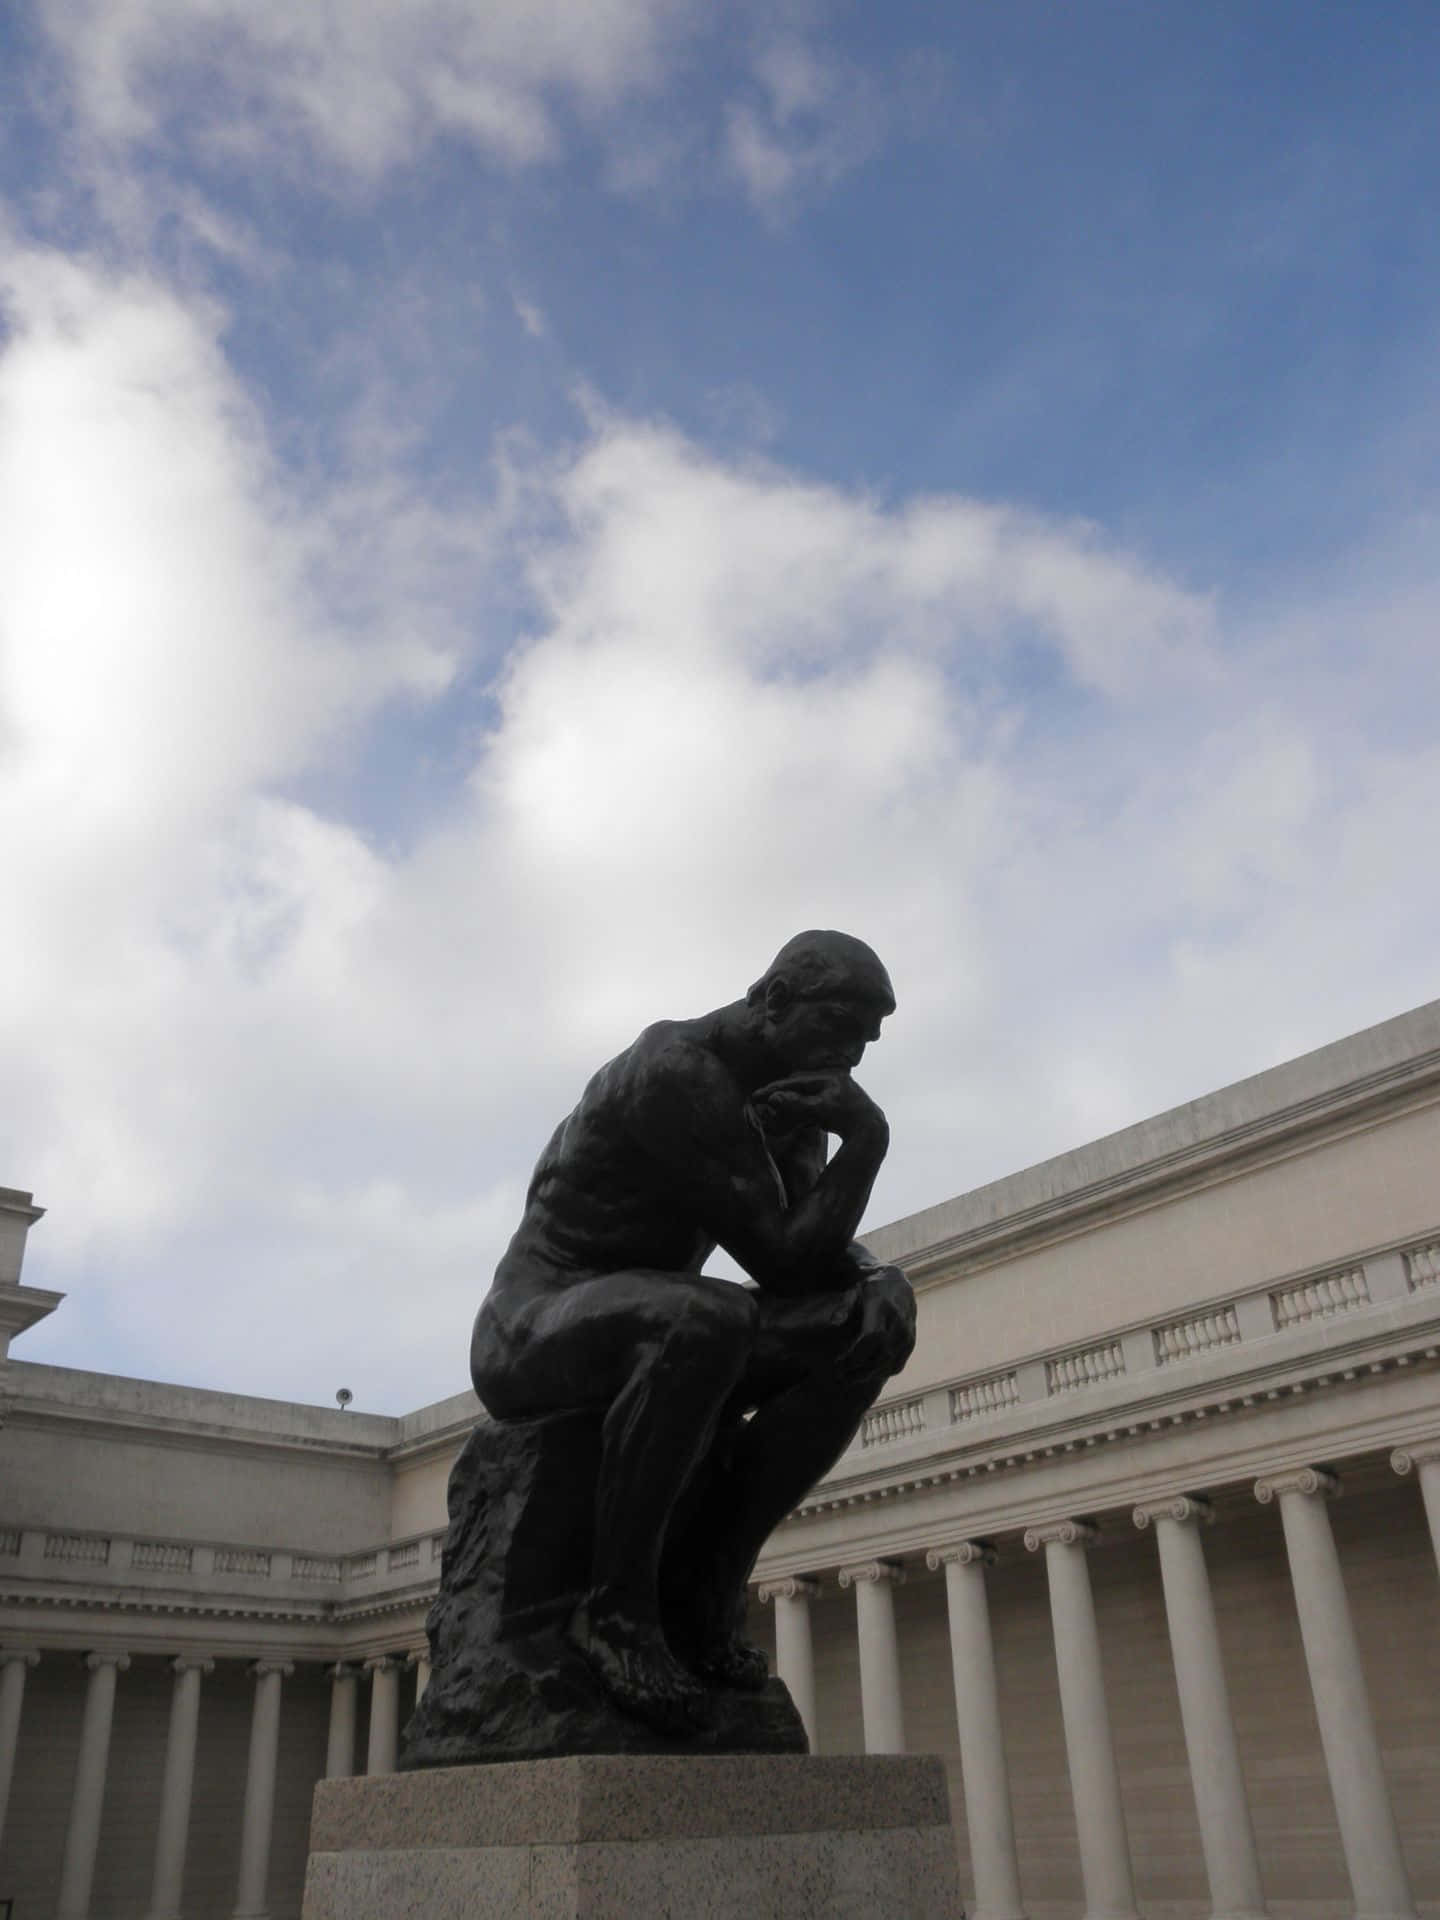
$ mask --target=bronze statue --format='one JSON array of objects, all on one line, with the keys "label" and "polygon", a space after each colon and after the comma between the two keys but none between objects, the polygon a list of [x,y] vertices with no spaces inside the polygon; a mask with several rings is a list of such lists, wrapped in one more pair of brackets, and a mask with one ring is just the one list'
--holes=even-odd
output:
[{"label": "bronze statue", "polygon": [[[407,1737],[407,1765],[515,1752],[565,1751],[581,1744],[619,1745],[795,1745],[794,1727],[744,1726],[733,1697],[775,1689],[764,1656],[740,1637],[746,1581],[765,1539],[849,1444],[865,1411],[914,1346],[915,1301],[901,1271],[875,1262],[853,1239],[889,1142],[886,1119],[851,1075],[896,1002],[886,970],[868,945],[839,932],[811,931],[790,940],[745,998],[696,1019],[657,1022],[594,1076],[539,1158],[521,1222],[474,1324],[471,1376],[494,1425],[479,1428],[451,1483],[452,1526],[431,1632],[435,1676]],[[522,1650],[526,1684],[554,1704],[566,1687],[564,1727],[526,1728],[511,1670],[506,1712],[472,1738],[462,1725],[464,1688],[496,1690],[494,1642]],[[585,1732],[576,1660],[605,1697],[608,1731]],[[747,1288],[701,1271],[718,1244],[754,1282]],[[525,1464],[547,1448],[571,1448],[571,1473]],[[548,1475],[564,1508],[547,1525],[539,1483]],[[584,1569],[575,1561],[577,1531],[589,1550]]]}]

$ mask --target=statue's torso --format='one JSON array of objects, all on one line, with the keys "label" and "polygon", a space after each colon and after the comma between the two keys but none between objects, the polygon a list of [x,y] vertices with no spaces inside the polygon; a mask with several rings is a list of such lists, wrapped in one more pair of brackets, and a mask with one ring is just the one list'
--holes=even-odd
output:
[{"label": "statue's torso", "polygon": [[[698,1271],[716,1243],[696,1217],[694,1202],[645,1148],[637,1133],[637,1108],[659,1075],[684,1076],[695,1046],[689,1023],[661,1022],[595,1073],[571,1114],[558,1127],[540,1157],[531,1180],[523,1219],[496,1273],[496,1289],[502,1291],[539,1283],[548,1287],[621,1270]],[[744,1104],[738,1084],[733,1097]]]}]

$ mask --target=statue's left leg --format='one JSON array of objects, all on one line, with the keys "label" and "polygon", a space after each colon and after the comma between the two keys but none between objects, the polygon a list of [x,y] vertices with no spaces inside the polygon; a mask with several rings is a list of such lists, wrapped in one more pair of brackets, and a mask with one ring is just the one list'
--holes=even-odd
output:
[{"label": "statue's left leg", "polygon": [[705,1677],[740,1686],[764,1684],[762,1658],[739,1640],[747,1579],[767,1538],[849,1446],[864,1415],[896,1368],[895,1357],[880,1355],[867,1371],[848,1376],[837,1368],[855,1335],[855,1315],[843,1296],[822,1295],[787,1301],[760,1295],[760,1330],[749,1369],[740,1383],[707,1465],[672,1522],[664,1575],[671,1618],[681,1617],[688,1628],[671,1631]]}]

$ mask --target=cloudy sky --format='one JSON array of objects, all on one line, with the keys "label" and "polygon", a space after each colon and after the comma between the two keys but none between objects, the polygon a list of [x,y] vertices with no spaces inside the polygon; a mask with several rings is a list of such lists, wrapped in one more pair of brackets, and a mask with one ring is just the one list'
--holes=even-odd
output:
[{"label": "cloudy sky", "polygon": [[798,927],[833,924],[867,936],[891,963],[901,1007],[863,1075],[893,1123],[873,1220],[910,1212],[1429,999],[1440,990],[1440,537],[1440,11],[1428,0],[1361,7],[1312,0],[1014,1],[672,0],[43,0],[0,11],[0,1173],[46,1206],[24,1277],[70,1296],[16,1356],[323,1402],[344,1382],[364,1409],[398,1411],[463,1387],[467,1330],[543,1139],[593,1068],[648,1020],[733,998]]}]

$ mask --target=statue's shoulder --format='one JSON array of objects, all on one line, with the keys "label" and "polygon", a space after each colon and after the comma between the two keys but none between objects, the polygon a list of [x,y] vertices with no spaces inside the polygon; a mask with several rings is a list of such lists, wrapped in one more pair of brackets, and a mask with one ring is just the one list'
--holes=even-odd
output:
[{"label": "statue's shoulder", "polygon": [[690,1106],[698,1099],[709,1104],[732,1093],[738,1105],[742,1099],[728,1068],[704,1042],[698,1021],[662,1020],[646,1028],[620,1058],[623,1092],[628,1102],[662,1109],[678,1098]]}]

